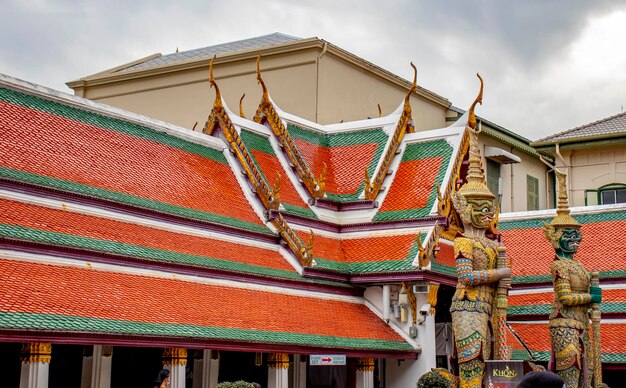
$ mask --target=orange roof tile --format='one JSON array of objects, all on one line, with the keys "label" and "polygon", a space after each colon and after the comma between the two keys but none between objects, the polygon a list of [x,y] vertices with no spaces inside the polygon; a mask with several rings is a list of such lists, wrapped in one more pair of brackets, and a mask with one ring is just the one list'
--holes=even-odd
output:
[{"label": "orange roof tile", "polygon": [[436,183],[435,179],[438,173],[443,158],[439,157],[407,161],[401,163],[387,195],[384,200],[380,212],[403,210],[425,207]]},{"label": "orange roof tile", "polygon": [[[547,323],[528,323],[510,322],[511,326],[531,350],[541,352],[550,352],[551,347],[550,342],[550,336]],[[620,362],[626,361],[626,347],[624,347],[624,338],[626,335],[626,324],[620,323],[612,323],[608,321],[601,324],[601,344],[603,357],[610,354],[619,355],[624,359]],[[514,350],[524,350],[523,346],[518,342],[510,332],[508,334],[508,341]]]},{"label": "orange roof tile", "polygon": [[[297,295],[184,281],[171,278],[161,278],[0,259],[0,288],[4,291],[0,296],[0,313],[30,313],[134,322],[143,322],[152,324],[189,325],[196,327],[226,328],[231,330],[264,331],[333,337],[337,345],[343,338],[404,342],[400,336],[372,313],[364,304]],[[11,325],[11,318],[2,317],[0,321],[3,326]],[[305,342],[307,338],[299,337],[298,341]]]},{"label": "orange roof tile", "polygon": [[[247,245],[243,245],[211,238],[200,237],[186,234],[172,232],[125,222],[33,205],[15,201],[0,199],[0,224],[18,226],[43,231],[54,232],[100,240],[110,241],[150,248],[229,261],[233,262],[294,272],[293,267],[276,251]],[[128,255],[133,257],[133,249],[128,249]],[[97,244],[90,249],[97,250]]]},{"label": "orange roof tile", "polygon": [[[616,276],[626,277],[626,239],[617,239],[613,236],[626,234],[626,212],[608,213],[577,217],[582,224],[581,230],[583,238],[580,248],[575,257],[588,271],[595,270],[607,272],[604,276],[611,272]],[[550,218],[543,220],[513,221],[499,224],[502,240],[507,248],[507,255],[511,259],[513,276],[518,278],[513,281],[522,281],[524,277],[532,277],[544,274],[543,281],[549,281],[550,264],[554,259],[554,250],[544,234],[542,222],[549,222]],[[625,219],[615,219],[623,216]],[[603,221],[607,218],[612,219]]]},{"label": "orange roof tile", "polygon": [[154,130],[19,93],[1,89],[0,98],[0,114],[3,124],[0,128],[4,152],[0,153],[0,167],[13,170],[62,180],[178,206],[233,218],[257,225],[264,225],[246,199],[234,175],[221,152],[197,145]]},{"label": "orange roof tile", "polygon": [[323,168],[323,164],[326,163],[327,169],[326,190],[331,193],[338,194],[353,194],[357,192],[364,181],[364,172],[369,166],[374,156],[378,144],[374,143],[343,146],[337,146],[330,148],[308,142],[301,139],[293,139],[300,150],[315,176],[320,176]]}]

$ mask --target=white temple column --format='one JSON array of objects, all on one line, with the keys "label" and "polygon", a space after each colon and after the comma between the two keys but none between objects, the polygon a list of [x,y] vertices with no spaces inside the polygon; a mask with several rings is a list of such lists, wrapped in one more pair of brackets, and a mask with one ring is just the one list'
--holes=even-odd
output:
[{"label": "white temple column", "polygon": [[193,350],[193,365],[192,388],[203,388],[203,373],[204,355],[204,351]]},{"label": "white temple column", "polygon": [[193,387],[191,388],[215,388],[218,382],[219,366],[219,351],[203,350],[202,353],[202,358],[194,358]]},{"label": "white temple column", "polygon": [[81,377],[81,388],[91,388],[92,375],[93,355],[93,345],[85,345],[83,348],[82,372]]},{"label": "white temple column", "polygon": [[288,388],[288,377],[289,359],[289,355],[285,353],[270,353],[267,358],[268,372],[268,388]]},{"label": "white temple column", "polygon": [[52,344],[48,343],[40,343],[34,342],[32,343],[24,344],[22,347],[22,361],[20,383],[20,388],[48,388],[49,366],[51,359]]},{"label": "white temple column", "polygon": [[92,369],[91,376],[91,388],[110,388],[111,384],[112,356],[112,346],[94,345],[93,348]]},{"label": "white temple column", "polygon": [[307,374],[307,357],[302,355],[294,355],[293,372],[293,388],[306,388]]},{"label": "white temple column", "polygon": [[360,358],[357,360],[356,383],[356,388],[374,388],[374,374],[375,362],[374,358]]},{"label": "white temple column", "polygon": [[169,387],[174,388],[185,388],[186,378],[187,352],[186,348],[166,348],[163,353],[163,363],[164,369],[170,370],[170,383]]}]

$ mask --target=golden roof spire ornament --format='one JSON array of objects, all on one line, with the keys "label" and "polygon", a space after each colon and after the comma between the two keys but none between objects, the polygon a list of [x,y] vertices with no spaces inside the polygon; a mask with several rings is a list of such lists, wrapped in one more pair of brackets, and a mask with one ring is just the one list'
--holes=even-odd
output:
[{"label": "golden roof spire ornament", "polygon": [[490,191],[486,184],[482,167],[482,163],[478,141],[478,135],[481,131],[476,129],[477,120],[473,110],[478,102],[482,105],[483,85],[483,80],[481,76],[477,74],[481,84],[479,93],[470,108],[468,122],[466,129],[469,134],[469,165],[465,184],[457,192],[467,198],[475,198],[494,199],[495,195]]},{"label": "golden roof spire ornament", "polygon": [[246,118],[245,115],[243,108],[243,101],[245,97],[245,93],[243,93],[242,97],[240,99],[239,103],[240,117],[245,118]]},{"label": "golden roof spire ornament", "polygon": [[260,63],[261,55],[257,55],[256,66],[256,71],[257,79],[258,83],[262,86],[263,94],[263,99],[267,101],[269,101],[269,97],[267,89],[265,84],[261,76],[260,67]]},{"label": "golden roof spire ornament", "polygon": [[416,91],[417,87],[417,69],[415,65],[411,62],[410,61],[410,65],[413,69],[414,73],[413,81],[411,86],[406,96],[405,95],[404,107],[404,111],[408,112],[409,116],[411,112],[410,99],[411,95]]},{"label": "golden roof spire ornament", "polygon": [[222,100],[220,91],[215,81],[213,73],[213,64],[216,58],[216,55],[214,55],[210,62],[209,71],[209,79],[211,87],[215,88],[216,94],[214,105],[216,107],[222,107]]},{"label": "golden roof spire ornament", "polygon": [[567,175],[554,168],[555,174],[558,182],[557,189],[558,196],[557,207],[557,214],[553,220],[549,223],[544,223],[544,230],[547,238],[551,243],[555,249],[559,247],[559,241],[563,234],[564,229],[569,228],[580,229],[581,225],[571,217],[569,209],[567,187],[566,181]]},{"label": "golden roof spire ornament", "polygon": [[[581,226],[570,214],[567,189],[567,175],[554,168],[558,183],[558,187],[557,215],[549,224],[546,224],[546,228],[556,229],[557,228],[580,228]],[[551,236],[547,236],[550,240]]]}]

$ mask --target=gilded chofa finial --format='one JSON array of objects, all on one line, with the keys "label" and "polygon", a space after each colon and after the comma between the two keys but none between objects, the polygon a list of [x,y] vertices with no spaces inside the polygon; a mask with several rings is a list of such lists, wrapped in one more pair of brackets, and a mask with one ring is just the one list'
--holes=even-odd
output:
[{"label": "gilded chofa finial", "polygon": [[244,92],[241,98],[240,97],[239,105],[240,117],[245,118],[246,118],[244,113],[243,106],[243,101],[245,97],[245,93]]},{"label": "gilded chofa finial", "polygon": [[216,96],[214,104],[214,106],[221,106],[222,104],[222,100],[220,91],[215,81],[213,71],[213,65],[216,58],[216,55],[214,55],[210,62],[209,70],[210,74],[209,75],[210,79],[209,79],[211,87],[214,87],[216,91]]},{"label": "gilded chofa finial", "polygon": [[469,110],[468,125],[471,128],[476,131],[477,121],[474,111],[477,103],[480,103],[482,106],[483,88],[483,80],[479,73],[477,73],[477,77],[479,78],[480,82],[480,88],[479,93],[475,100],[472,104]]},{"label": "gilded chofa finial", "polygon": [[379,118],[382,117],[382,110],[380,104],[377,104],[378,112],[378,116]]},{"label": "gilded chofa finial", "polygon": [[414,73],[413,81],[411,86],[405,98],[405,107],[408,103],[411,95],[416,91],[417,87],[417,69],[415,65],[411,62],[410,65],[413,69]]},{"label": "gilded chofa finial", "polygon": [[261,55],[258,55],[256,63],[256,69],[257,79],[258,83],[262,86],[263,94],[263,98],[266,99],[268,98],[268,92],[265,84],[261,76],[260,65],[260,63]]},{"label": "gilded chofa finial", "polygon": [[[466,130],[468,131],[469,137],[469,164],[466,181],[457,192],[466,199],[471,198],[490,199],[494,199],[495,195],[490,191],[486,184],[482,167],[482,163],[478,141],[478,135],[480,132],[475,129],[476,123],[476,119],[473,112],[474,108],[477,103],[482,103],[483,81],[481,77],[477,74],[481,82],[480,91],[478,96],[470,108],[470,116]],[[474,122],[472,124],[472,117]]]}]

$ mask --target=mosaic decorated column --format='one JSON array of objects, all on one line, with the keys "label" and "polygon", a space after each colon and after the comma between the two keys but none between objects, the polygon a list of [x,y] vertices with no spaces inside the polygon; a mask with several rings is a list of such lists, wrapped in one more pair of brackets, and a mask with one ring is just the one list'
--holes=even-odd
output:
[{"label": "mosaic decorated column", "polygon": [[164,368],[170,371],[170,388],[185,388],[186,378],[187,353],[187,349],[183,348],[165,348],[163,354],[162,359]]},{"label": "mosaic decorated column", "polygon": [[93,348],[92,369],[91,376],[91,388],[111,388],[112,353],[113,349],[112,346],[94,345]]},{"label": "mosaic decorated column", "polygon": [[289,355],[285,353],[270,353],[267,358],[268,370],[268,388],[288,388],[288,377],[289,359]]},{"label": "mosaic decorated column", "polygon": [[374,388],[374,374],[375,362],[374,358],[357,358],[356,375],[356,388]]},{"label": "mosaic decorated column", "polygon": [[23,344],[21,358],[22,362],[20,382],[20,388],[48,388],[49,366],[51,359],[52,343],[42,343],[34,342],[32,343]]}]

